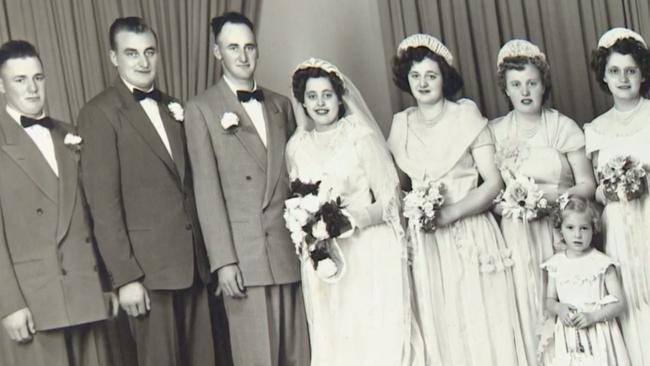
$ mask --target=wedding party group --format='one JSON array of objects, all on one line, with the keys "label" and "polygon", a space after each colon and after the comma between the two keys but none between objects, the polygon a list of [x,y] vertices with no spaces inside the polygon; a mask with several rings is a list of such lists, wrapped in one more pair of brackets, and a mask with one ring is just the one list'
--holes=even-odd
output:
[{"label": "wedding party group", "polygon": [[[109,28],[110,60],[118,75],[112,84],[85,104],[72,124],[50,118],[44,109],[46,80],[38,50],[27,41],[11,40],[0,46],[0,91],[7,102],[0,115],[0,365],[79,366],[121,365],[110,349],[124,343],[111,340],[106,324],[123,316],[135,353],[131,364],[143,366],[219,365],[218,337],[227,337],[228,351],[235,366],[524,366],[650,366],[650,290],[650,201],[648,194],[650,119],[650,50],[640,34],[622,27],[604,32],[592,53],[591,67],[596,81],[613,99],[613,107],[583,127],[546,104],[551,91],[550,67],[541,48],[521,38],[506,42],[496,56],[498,84],[512,111],[489,122],[472,100],[456,98],[464,83],[449,49],[433,35],[415,33],[402,40],[392,58],[394,87],[412,96],[416,104],[394,115],[387,139],[354,82],[328,60],[310,58],[294,67],[289,98],[256,83],[258,52],[253,23],[241,13],[227,12],[211,19],[212,53],[223,69],[219,82],[184,103],[154,87],[161,54],[156,33],[141,17],[117,18]],[[215,299],[222,300],[223,312],[215,311]],[[228,329],[215,329],[221,316]]]}]

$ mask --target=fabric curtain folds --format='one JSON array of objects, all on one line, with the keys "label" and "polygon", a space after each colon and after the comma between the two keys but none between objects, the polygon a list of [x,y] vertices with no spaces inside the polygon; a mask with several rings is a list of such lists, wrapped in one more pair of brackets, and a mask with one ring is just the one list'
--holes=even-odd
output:
[{"label": "fabric curtain folds", "polygon": [[[47,109],[49,114],[56,118],[73,123],[79,110],[85,102],[109,85],[116,76],[116,72],[108,57],[109,43],[108,33],[110,25],[116,17],[139,16],[144,18],[157,33],[161,55],[161,61],[157,82],[159,88],[183,101],[215,83],[221,73],[212,54],[213,41],[209,24],[211,18],[226,11],[240,11],[254,21],[258,18],[260,3],[254,0],[83,0],[0,0],[0,42],[3,43],[11,39],[23,39],[35,45],[42,58],[47,79]],[[0,105],[4,105],[4,101],[0,95]]]},{"label": "fabric curtain folds", "polygon": [[[599,89],[589,68],[590,55],[602,33],[611,27],[622,26],[635,30],[646,37],[650,37],[650,3],[646,0],[604,0],[600,1],[584,0],[571,1],[551,0],[384,0],[378,5],[382,24],[386,25],[383,34],[386,53],[392,56],[401,40],[411,34],[419,32],[428,33],[440,38],[450,49],[455,58],[455,66],[464,78],[465,84],[463,95],[475,100],[483,112],[491,119],[504,114],[509,110],[507,99],[499,89],[497,82],[496,56],[501,46],[509,40],[516,38],[527,39],[539,46],[546,54],[550,64],[552,81],[551,105],[582,124],[589,121],[609,108],[611,104],[607,95]],[[394,88],[393,105],[397,112],[412,103],[409,97]]]}]

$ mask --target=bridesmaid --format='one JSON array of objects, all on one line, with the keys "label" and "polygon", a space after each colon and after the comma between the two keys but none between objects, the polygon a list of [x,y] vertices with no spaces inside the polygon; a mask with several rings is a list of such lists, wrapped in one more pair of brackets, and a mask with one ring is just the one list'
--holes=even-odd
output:
[{"label": "bridesmaid", "polygon": [[454,103],[451,99],[463,86],[462,78],[452,66],[453,58],[449,50],[436,38],[425,34],[417,34],[404,39],[399,45],[393,68],[394,80],[398,87],[415,98],[417,105],[394,115],[389,141],[389,146],[408,186],[408,182],[419,183],[426,181],[442,182],[446,187],[444,193],[445,203],[438,213],[435,232],[410,231],[414,247],[413,270],[415,302],[425,342],[428,364],[433,366],[440,355],[442,365],[527,365],[515,302],[510,253],[503,240],[495,220],[488,210],[503,185],[494,161],[494,143],[486,121],[474,103],[466,99]]},{"label": "bridesmaid", "polygon": [[[597,171],[615,157],[629,155],[641,161],[647,171],[650,163],[650,123],[650,101],[644,97],[650,88],[650,53],[643,38],[638,34],[626,28],[615,28],[601,35],[597,49],[593,51],[591,65],[597,81],[603,90],[613,97],[614,106],[585,126],[586,150],[591,157],[593,167]],[[605,231],[605,247],[607,254],[620,262],[622,282],[627,298],[628,310],[621,318],[622,331],[633,365],[650,365],[650,348],[646,345],[650,337],[650,248],[648,223],[650,223],[650,200],[647,194],[639,199],[627,202],[611,201],[606,198],[601,184],[596,191],[596,199],[605,205],[603,220]]]},{"label": "bridesmaid", "polygon": [[[502,47],[497,56],[497,72],[499,86],[508,98],[513,110],[506,115],[491,121],[489,125],[495,138],[497,165],[507,186],[516,174],[532,177],[549,202],[555,201],[559,195],[566,193],[589,198],[594,194],[595,184],[589,161],[585,154],[583,133],[576,123],[556,110],[543,107],[550,94],[550,68],[545,56],[537,46],[525,40],[511,40]],[[513,268],[517,300],[528,360],[536,360],[538,336],[543,318],[544,291],[545,286],[539,266],[553,255],[553,244],[559,241],[552,218],[546,217],[530,221],[504,216],[501,221],[502,232],[516,264]],[[496,205],[495,212],[501,216],[502,212],[500,205]]]}]

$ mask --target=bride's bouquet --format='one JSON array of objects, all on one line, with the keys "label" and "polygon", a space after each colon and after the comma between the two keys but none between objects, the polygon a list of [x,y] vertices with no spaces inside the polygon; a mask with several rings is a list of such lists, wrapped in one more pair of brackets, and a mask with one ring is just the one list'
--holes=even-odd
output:
[{"label": "bride's bouquet", "polygon": [[301,259],[307,258],[311,261],[318,276],[325,281],[331,282],[343,276],[345,262],[341,251],[334,239],[352,236],[354,227],[349,215],[344,209],[341,199],[333,187],[321,187],[321,180],[314,183],[301,181],[297,179],[291,182],[291,197],[285,201],[285,208],[284,217],[297,253]]},{"label": "bride's bouquet", "polygon": [[603,186],[603,192],[606,198],[610,201],[630,201],[639,198],[648,192],[646,176],[646,172],[639,161],[630,156],[617,156],[611,160],[604,166],[599,169],[597,173],[599,181],[599,184]]},{"label": "bride's bouquet", "polygon": [[496,204],[500,204],[502,208],[502,216],[520,219],[527,221],[538,218],[548,214],[552,208],[544,197],[542,192],[535,182],[534,179],[521,174],[512,174],[512,178],[508,180],[505,189],[501,191],[494,201]]},{"label": "bride's bouquet", "polygon": [[416,229],[427,232],[431,232],[435,230],[435,225],[436,213],[442,206],[444,202],[444,198],[442,194],[444,190],[444,184],[437,182],[424,180],[419,182],[413,181],[413,189],[403,198],[404,206],[404,216],[409,220],[409,224]]}]

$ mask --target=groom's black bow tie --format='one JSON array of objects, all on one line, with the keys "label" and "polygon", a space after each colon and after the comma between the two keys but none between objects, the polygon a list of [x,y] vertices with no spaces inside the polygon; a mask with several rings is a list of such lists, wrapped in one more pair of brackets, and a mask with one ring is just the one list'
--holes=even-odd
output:
[{"label": "groom's black bow tie", "polygon": [[238,100],[243,103],[247,102],[253,99],[258,100],[256,101],[261,102],[264,100],[264,96],[262,90],[258,89],[257,90],[250,92],[248,91],[238,90],[237,93]]},{"label": "groom's black bow tie", "polygon": [[40,119],[35,119],[22,115],[20,118],[21,126],[22,124],[23,128],[27,128],[35,125],[39,125],[48,129],[52,129],[54,127],[53,124],[52,120],[48,117],[44,117]]},{"label": "groom's black bow tie", "polygon": [[134,88],[133,91],[133,95],[136,101],[139,102],[147,98],[149,98],[157,102],[160,102],[161,98],[161,93],[159,90],[155,89],[149,92],[145,92],[141,90]]}]

